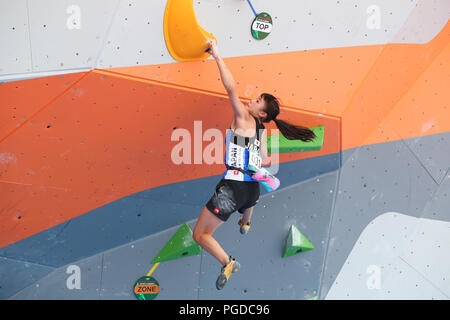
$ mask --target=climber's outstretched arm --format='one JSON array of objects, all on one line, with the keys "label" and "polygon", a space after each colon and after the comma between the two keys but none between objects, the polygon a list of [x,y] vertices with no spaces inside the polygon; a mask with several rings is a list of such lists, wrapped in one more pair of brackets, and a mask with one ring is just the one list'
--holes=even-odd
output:
[{"label": "climber's outstretched arm", "polygon": [[240,101],[236,91],[235,81],[230,71],[219,54],[217,48],[215,41],[209,38],[208,43],[210,47],[209,52],[214,58],[219,68],[220,73],[223,85],[226,90],[230,100],[236,117],[239,118],[245,118],[249,117],[249,114],[243,103]]}]

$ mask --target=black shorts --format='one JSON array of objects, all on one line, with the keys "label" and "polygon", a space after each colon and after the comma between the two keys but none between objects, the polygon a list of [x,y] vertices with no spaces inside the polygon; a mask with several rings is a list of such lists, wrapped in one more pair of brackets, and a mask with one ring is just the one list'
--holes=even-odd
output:
[{"label": "black shorts", "polygon": [[252,207],[257,203],[260,195],[260,191],[259,182],[253,181],[246,182],[242,181],[228,180],[222,179],[216,186],[215,193],[207,203],[206,205],[207,209],[223,221],[227,221],[231,214],[237,210],[238,212],[243,213],[245,209]]}]

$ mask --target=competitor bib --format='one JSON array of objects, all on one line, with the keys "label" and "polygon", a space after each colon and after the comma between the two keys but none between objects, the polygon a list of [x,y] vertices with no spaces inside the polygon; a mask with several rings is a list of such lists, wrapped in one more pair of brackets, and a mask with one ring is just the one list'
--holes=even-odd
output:
[{"label": "competitor bib", "polygon": [[258,152],[256,152],[249,150],[249,169],[253,171],[257,171],[261,169],[262,161],[262,160]]},{"label": "competitor bib", "polygon": [[233,143],[230,143],[229,146],[228,153],[228,157],[229,165],[235,167],[239,168],[243,168],[244,166],[244,154],[245,148]]}]

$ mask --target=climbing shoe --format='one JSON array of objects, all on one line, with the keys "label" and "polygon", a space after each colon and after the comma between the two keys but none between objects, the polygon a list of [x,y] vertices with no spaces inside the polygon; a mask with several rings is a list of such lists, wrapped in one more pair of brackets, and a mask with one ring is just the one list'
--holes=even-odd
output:
[{"label": "climbing shoe", "polygon": [[240,227],[240,233],[243,234],[247,234],[250,228],[250,222],[248,222],[245,224],[242,223],[242,219],[238,221],[238,223]]},{"label": "climbing shoe", "polygon": [[229,262],[221,268],[221,272],[216,282],[216,286],[218,290],[221,290],[224,286],[228,280],[231,275],[231,273],[234,273],[238,271],[240,267],[240,264],[231,256],[230,255]]}]

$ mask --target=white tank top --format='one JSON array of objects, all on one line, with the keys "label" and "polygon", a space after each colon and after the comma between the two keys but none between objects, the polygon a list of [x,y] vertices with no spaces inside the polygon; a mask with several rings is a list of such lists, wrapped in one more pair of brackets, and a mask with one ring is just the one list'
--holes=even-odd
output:
[{"label": "white tank top", "polygon": [[237,134],[230,128],[227,132],[225,140],[226,145],[225,162],[227,169],[224,173],[222,178],[226,180],[249,181],[257,181],[250,176],[252,172],[249,168],[249,164],[260,169],[261,165],[261,139],[260,135],[265,127],[256,117],[254,117],[256,124],[256,134],[252,137],[245,137]]}]

